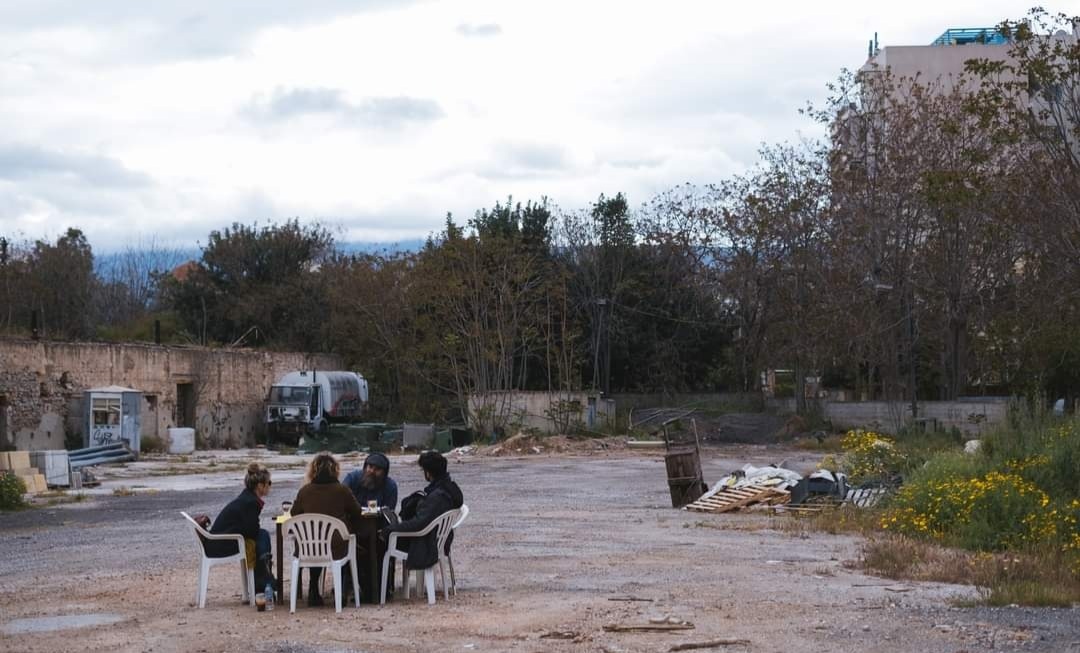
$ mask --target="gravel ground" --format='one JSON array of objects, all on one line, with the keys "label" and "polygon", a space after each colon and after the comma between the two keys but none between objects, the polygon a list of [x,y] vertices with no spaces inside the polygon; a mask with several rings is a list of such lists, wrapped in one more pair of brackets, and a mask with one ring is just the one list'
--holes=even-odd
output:
[{"label": "gravel ground", "polygon": [[[332,607],[260,613],[241,603],[235,569],[218,567],[212,570],[206,610],[193,608],[197,568],[193,539],[177,511],[214,513],[238,492],[242,472],[206,470],[207,454],[181,463],[165,460],[108,471],[102,490],[83,502],[0,515],[0,650],[34,653],[60,651],[257,651],[261,653],[333,651],[666,651],[675,644],[725,638],[750,642],[706,650],[791,652],[804,650],[954,653],[984,651],[1080,651],[1080,609],[955,608],[950,600],[975,596],[971,587],[928,583],[898,583],[857,572],[858,539],[792,528],[787,519],[760,514],[703,515],[671,510],[661,454],[620,452],[589,456],[465,457],[450,465],[472,511],[454,546],[460,594],[433,606],[417,600],[334,612]],[[804,452],[737,444],[705,450],[703,461],[707,481],[748,462],[759,465],[784,459],[799,472],[811,469],[816,456]],[[275,458],[275,484],[267,506],[292,498],[300,485],[299,459]],[[694,624],[693,630],[662,633],[606,632],[603,625],[641,623],[666,617]],[[395,457],[392,472],[405,495],[423,484],[412,457]],[[50,616],[69,628],[26,633]],[[261,453],[209,454],[237,461]],[[135,495],[113,495],[113,487],[135,488]],[[104,624],[77,626],[88,615]],[[175,474],[190,465],[193,475]],[[271,528],[269,508],[263,524]]]}]

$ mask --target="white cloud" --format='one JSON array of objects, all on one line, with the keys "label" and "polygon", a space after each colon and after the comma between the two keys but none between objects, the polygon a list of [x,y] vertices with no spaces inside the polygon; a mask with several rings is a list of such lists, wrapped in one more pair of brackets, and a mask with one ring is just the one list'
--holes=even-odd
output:
[{"label": "white cloud", "polygon": [[768,0],[751,4],[682,0],[665,3],[463,0],[437,2],[240,0],[224,4],[207,0],[132,2],[124,0],[8,0],[0,6],[0,119],[7,128],[0,144],[0,232],[21,231],[33,238],[74,225],[86,230],[95,248],[116,248],[145,234],[189,244],[236,220],[317,219],[337,225],[349,239],[405,239],[439,229],[448,210],[463,219],[511,194],[522,201],[547,196],[566,210],[584,206],[601,194],[625,193],[634,204],[681,182],[713,183],[754,163],[759,144],[818,133],[819,127],[796,114],[806,99],[819,99],[842,67],[859,67],[875,30],[883,45],[928,43],[947,27],[986,24],[1023,14],[1027,5],[995,0],[875,5],[849,0],[824,5]]},{"label": "white cloud", "polygon": [[404,97],[384,97],[366,98],[356,103],[349,101],[342,90],[325,88],[302,88],[284,89],[278,88],[268,96],[258,94],[245,109],[244,114],[258,121],[278,122],[308,116],[332,117],[342,127],[396,127],[412,122],[425,122],[440,119],[444,114],[437,102],[429,99]]},{"label": "white cloud", "polygon": [[464,23],[457,26],[458,33],[466,37],[491,37],[496,36],[502,33],[502,28],[498,24],[490,23],[477,25]]}]

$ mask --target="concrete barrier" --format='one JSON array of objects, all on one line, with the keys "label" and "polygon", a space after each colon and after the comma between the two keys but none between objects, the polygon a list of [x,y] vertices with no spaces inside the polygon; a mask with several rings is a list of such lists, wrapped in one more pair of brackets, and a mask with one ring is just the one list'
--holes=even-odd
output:
[{"label": "concrete barrier", "polygon": [[192,428],[169,428],[167,432],[169,441],[168,450],[170,454],[190,454],[194,452],[195,448],[195,430]]}]

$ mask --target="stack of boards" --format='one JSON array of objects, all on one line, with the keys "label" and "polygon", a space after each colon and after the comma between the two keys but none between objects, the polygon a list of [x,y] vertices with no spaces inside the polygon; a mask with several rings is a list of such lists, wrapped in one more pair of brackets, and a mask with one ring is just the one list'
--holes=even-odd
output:
[{"label": "stack of boards", "polygon": [[46,491],[48,489],[45,477],[36,467],[31,466],[30,455],[29,451],[13,451],[9,452],[0,452],[0,473],[9,472],[22,480],[27,492],[32,494]]}]

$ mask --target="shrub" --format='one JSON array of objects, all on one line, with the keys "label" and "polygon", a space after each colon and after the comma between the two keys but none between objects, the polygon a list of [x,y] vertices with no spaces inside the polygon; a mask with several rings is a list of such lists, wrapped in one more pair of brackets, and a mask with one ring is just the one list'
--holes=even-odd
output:
[{"label": "shrub", "polygon": [[983,457],[966,454],[961,451],[955,450],[941,453],[931,457],[920,466],[912,471],[906,478],[907,483],[916,485],[931,481],[950,479],[963,479],[979,477],[992,469]]},{"label": "shrub", "polygon": [[836,463],[839,470],[847,474],[852,484],[858,485],[868,481],[889,481],[900,471],[904,463],[904,457],[897,449],[893,440],[873,431],[853,430],[846,434],[841,443],[844,453]]},{"label": "shrub", "polygon": [[919,469],[929,461],[944,453],[960,452],[963,440],[954,437],[952,433],[945,431],[938,430],[926,432],[913,432],[897,438],[896,445],[902,457],[900,470],[905,477]]},{"label": "shrub", "polygon": [[5,511],[16,510],[26,507],[26,503],[23,496],[26,490],[25,486],[22,480],[10,472],[0,472],[0,509]]},{"label": "shrub", "polygon": [[1065,499],[1080,498],[1080,476],[1075,471],[1080,468],[1080,422],[1074,419],[1064,420],[1046,416],[1039,422],[1032,418],[1026,419],[1020,427],[1007,425],[992,432],[985,438],[980,452],[992,467],[1016,472],[1036,484],[1051,495]]},{"label": "shrub", "polygon": [[148,453],[164,453],[166,449],[165,443],[162,438],[154,435],[145,435],[141,437],[140,446],[140,451]]},{"label": "shrub", "polygon": [[1080,468],[1080,429],[1074,420],[1046,430],[1043,434],[1041,452],[1029,457],[1037,464],[1032,464],[1026,475],[1042,487],[1054,493],[1073,498],[1080,498],[1080,476],[1077,472]]},{"label": "shrub", "polygon": [[1050,497],[1033,483],[1016,474],[992,471],[978,478],[947,478],[906,485],[896,496],[889,511],[881,519],[882,528],[906,534],[930,537],[948,543],[976,550],[998,551],[1057,540],[1060,522],[1058,510],[1052,507]]},{"label": "shrub", "polygon": [[[979,588],[983,604],[1068,605],[1080,598],[1080,473],[1080,420],[1067,420],[1015,403],[1006,423],[984,435],[982,448],[974,455],[963,454],[945,439],[929,440],[914,433],[898,442],[892,459],[886,447],[871,448],[872,432],[850,432],[844,442],[845,454],[834,462],[844,469],[867,474],[897,465],[907,469],[904,487],[894,495],[877,522],[880,528],[899,537],[874,537],[864,551],[865,566],[887,576],[947,580],[949,566],[963,571],[960,582],[971,582]],[[963,547],[977,553],[962,553],[964,564],[942,558],[934,544]]]}]

